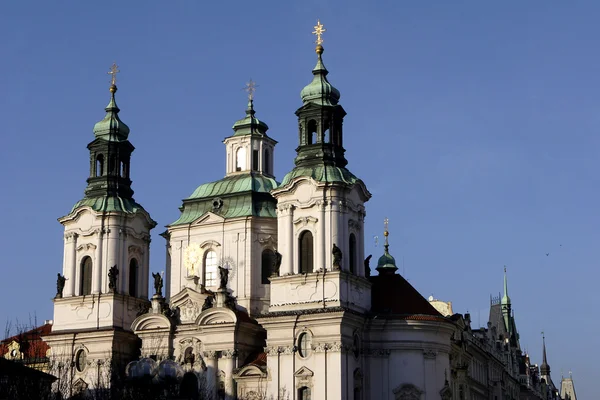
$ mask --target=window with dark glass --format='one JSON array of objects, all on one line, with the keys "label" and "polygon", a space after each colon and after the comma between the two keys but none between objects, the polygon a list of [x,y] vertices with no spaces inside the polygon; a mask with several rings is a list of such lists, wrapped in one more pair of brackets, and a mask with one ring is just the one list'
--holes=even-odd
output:
[{"label": "window with dark glass", "polygon": [[264,173],[271,174],[270,155],[270,153],[268,149],[265,149],[264,154]]},{"label": "window with dark glass", "polygon": [[104,172],[104,156],[101,154],[99,154],[96,158],[95,172],[95,176],[98,177],[102,176]]},{"label": "window with dark glass", "polygon": [[138,264],[136,259],[131,259],[129,267],[129,295],[132,296],[138,296],[137,289],[138,268]]},{"label": "window with dark glass", "polygon": [[298,389],[298,399],[301,400],[310,400],[311,398],[310,388],[306,387],[302,387]]},{"label": "window with dark glass", "polygon": [[356,239],[355,235],[351,232],[349,239],[349,266],[350,272],[354,273],[356,270]]},{"label": "window with dark glass", "polygon": [[254,171],[258,171],[259,169],[259,151],[257,150],[253,150],[252,157],[252,168]]},{"label": "window with dark glass", "polygon": [[92,262],[91,257],[87,256],[81,261],[80,282],[80,295],[84,295],[83,296],[91,294],[92,278]]},{"label": "window with dark glass", "polygon": [[268,278],[271,276],[274,270],[275,258],[275,254],[271,249],[266,249],[262,252],[261,273],[261,284],[269,284],[270,282]]},{"label": "window with dark glass", "polygon": [[309,231],[304,231],[300,236],[300,258],[299,262],[300,268],[300,273],[308,273],[313,272],[313,234]]}]

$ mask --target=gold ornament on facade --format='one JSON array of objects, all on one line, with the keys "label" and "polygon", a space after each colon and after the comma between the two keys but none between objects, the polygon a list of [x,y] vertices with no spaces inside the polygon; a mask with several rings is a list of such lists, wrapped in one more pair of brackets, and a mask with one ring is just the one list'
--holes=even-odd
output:
[{"label": "gold ornament on facade", "polygon": [[184,265],[186,268],[189,276],[198,276],[198,267],[202,260],[203,254],[203,250],[198,243],[190,243],[187,247],[184,253]]}]

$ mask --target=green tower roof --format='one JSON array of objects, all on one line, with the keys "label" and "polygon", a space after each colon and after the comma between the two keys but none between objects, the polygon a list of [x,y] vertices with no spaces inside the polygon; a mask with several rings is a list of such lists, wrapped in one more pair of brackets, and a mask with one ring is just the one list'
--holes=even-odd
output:
[{"label": "green tower roof", "polygon": [[316,65],[312,72],[314,76],[312,82],[303,88],[301,92],[301,96],[302,100],[305,104],[311,102],[321,105],[337,105],[340,98],[340,92],[328,82],[327,77],[328,71],[325,67],[322,60],[322,54],[324,50],[322,46],[318,45],[316,49],[318,56],[317,64]]},{"label": "green tower roof", "polygon": [[246,111],[246,117],[240,120],[236,121],[232,128],[235,132],[233,136],[256,135],[266,136],[266,131],[270,128],[268,128],[267,124],[261,121],[255,117],[255,111],[253,106],[253,102],[252,98],[249,98],[248,105]]},{"label": "green tower roof", "polygon": [[384,232],[385,241],[384,250],[384,254],[379,258],[378,263],[376,268],[380,275],[385,274],[395,274],[398,268],[397,268],[395,259],[389,252],[389,244],[388,240],[389,232],[387,228],[387,219],[385,220],[386,228]]},{"label": "green tower roof", "polygon": [[105,109],[106,113],[105,117],[94,126],[94,133],[96,137],[109,141],[115,141],[117,142],[126,141],[130,132],[129,128],[125,123],[121,121],[118,115],[120,110],[117,105],[115,99],[115,95],[117,88],[115,84],[110,86],[111,97],[110,101]]}]

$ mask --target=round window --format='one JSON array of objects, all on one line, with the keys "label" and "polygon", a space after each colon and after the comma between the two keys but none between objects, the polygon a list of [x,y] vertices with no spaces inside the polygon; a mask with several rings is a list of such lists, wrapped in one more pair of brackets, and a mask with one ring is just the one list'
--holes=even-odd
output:
[{"label": "round window", "polygon": [[303,332],[299,335],[298,340],[298,352],[300,356],[300,357],[304,358],[309,356],[310,355],[311,347],[311,340],[310,336],[307,332]]},{"label": "round window", "polygon": [[87,356],[85,351],[82,349],[77,352],[76,359],[75,364],[76,362],[76,368],[78,372],[83,372],[84,368],[85,370]]},{"label": "round window", "polygon": [[16,357],[18,355],[18,351],[16,349],[12,349],[14,350],[11,350],[10,354],[12,357]]}]

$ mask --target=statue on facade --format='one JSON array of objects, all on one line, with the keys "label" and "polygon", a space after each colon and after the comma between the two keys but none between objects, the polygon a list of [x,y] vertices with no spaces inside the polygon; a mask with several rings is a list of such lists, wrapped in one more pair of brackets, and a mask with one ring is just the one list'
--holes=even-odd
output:
[{"label": "statue on facade", "polygon": [[371,272],[370,265],[370,260],[372,257],[372,255],[369,255],[364,261],[365,273],[365,277],[370,277]]},{"label": "statue on facade", "polygon": [[210,295],[206,297],[201,309],[201,311],[204,311],[213,307],[214,297],[211,295]]},{"label": "statue on facade", "polygon": [[118,269],[116,265],[115,265],[109,269],[108,276],[109,281],[108,285],[110,294],[112,292],[117,293],[117,278],[119,273]]},{"label": "statue on facade", "polygon": [[273,266],[271,276],[279,276],[280,267],[282,262],[282,256],[279,252],[275,251],[275,255],[273,261]]},{"label": "statue on facade", "polygon": [[333,270],[341,270],[342,253],[340,248],[336,246],[334,242],[332,251],[333,259],[332,266],[333,264]]},{"label": "statue on facade", "polygon": [[163,280],[163,279],[160,273],[152,273],[153,279],[154,277],[154,282],[155,294],[158,296],[162,296]]},{"label": "statue on facade", "polygon": [[62,298],[63,296],[63,292],[66,280],[68,279],[66,278],[59,273],[57,275],[57,293],[55,297],[56,298]]},{"label": "statue on facade", "polygon": [[220,284],[219,289],[226,289],[228,280],[229,270],[220,266],[218,266],[219,273],[220,279]]}]

